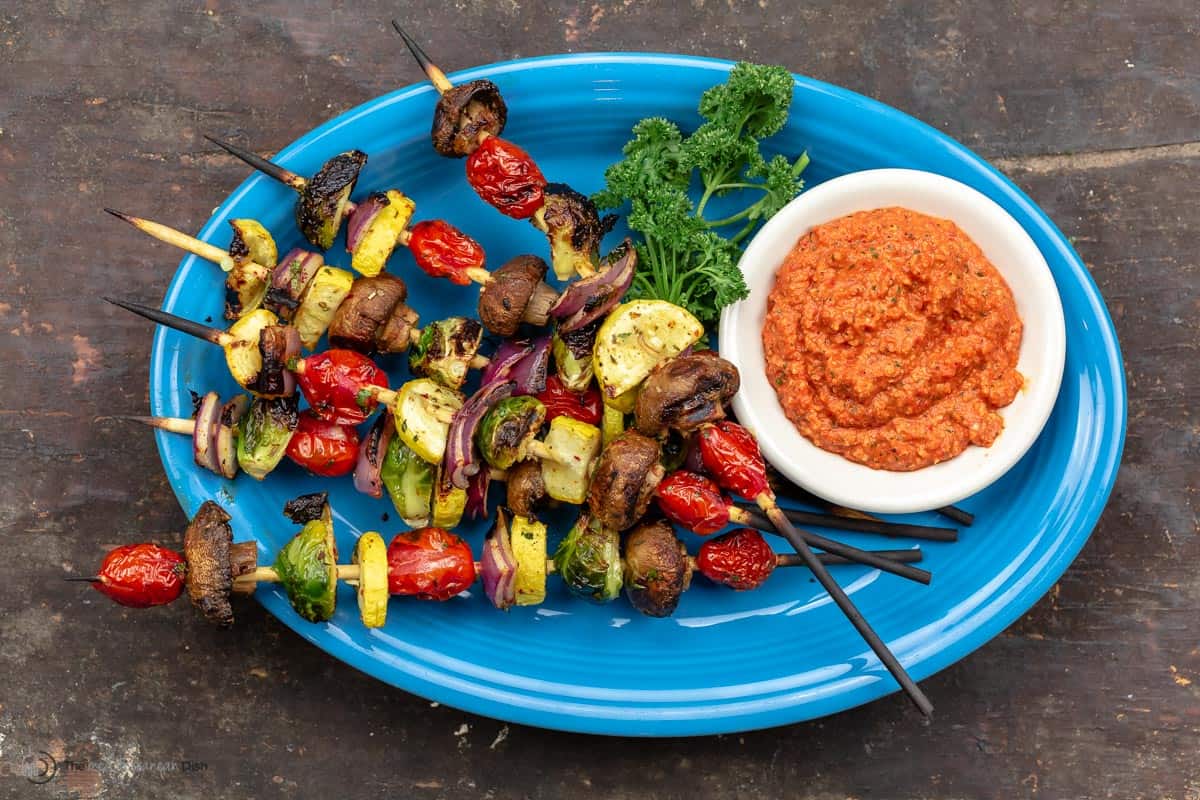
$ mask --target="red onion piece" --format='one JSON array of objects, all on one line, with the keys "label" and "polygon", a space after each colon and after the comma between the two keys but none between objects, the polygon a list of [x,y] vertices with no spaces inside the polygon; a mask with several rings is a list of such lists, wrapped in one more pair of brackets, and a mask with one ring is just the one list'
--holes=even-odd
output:
[{"label": "red onion piece", "polygon": [[533,341],[530,352],[512,367],[509,376],[517,384],[513,395],[536,395],[545,390],[551,354],[551,340],[550,336],[538,337]]},{"label": "red onion piece", "polygon": [[[286,344],[284,354],[283,364],[288,365],[302,354],[302,345],[299,330],[288,324],[285,328]],[[292,396],[296,391],[296,377],[290,369],[285,368],[282,373],[284,396]]]},{"label": "red onion piece", "polygon": [[357,249],[360,239],[370,223],[388,203],[387,195],[376,193],[355,206],[348,219],[346,237],[346,251],[352,253]]},{"label": "red onion piece", "polygon": [[481,575],[485,595],[497,609],[506,610],[515,603],[515,581],[517,566],[515,558],[512,552],[507,522],[503,513],[498,513],[496,522],[487,535],[481,557]]},{"label": "red onion piece", "polygon": [[203,396],[195,416],[193,435],[193,455],[195,463],[202,468],[221,474],[221,468],[213,442],[213,435],[220,423],[221,403],[217,392],[209,392]]},{"label": "red onion piece", "polygon": [[516,384],[510,380],[502,382],[498,381],[482,387],[473,395],[454,413],[449,427],[445,457],[446,469],[442,475],[448,476],[453,486],[464,490],[468,488],[470,480],[481,468],[474,445],[475,432],[483,418],[495,403],[511,396]]},{"label": "red onion piece", "polygon": [[504,339],[494,354],[490,358],[489,362],[481,377],[481,386],[486,386],[494,382],[506,380],[513,367],[532,351],[532,346],[529,340]]},{"label": "red onion piece", "polygon": [[465,516],[469,519],[477,519],[486,518],[488,510],[488,491],[491,481],[490,471],[486,469],[481,469],[470,478],[467,490],[467,499],[465,511]]},{"label": "red onion piece", "polygon": [[236,436],[237,424],[249,406],[249,399],[244,395],[238,395],[221,408],[219,419],[211,434],[212,447],[219,466],[219,474],[231,480],[236,477],[239,467],[236,456]]},{"label": "red onion piece", "polygon": [[685,469],[692,472],[703,475],[707,475],[698,443],[699,437],[693,435],[689,440],[687,453],[685,459]]},{"label": "red onion piece", "polygon": [[381,468],[391,439],[395,430],[394,420],[390,412],[385,411],[376,421],[361,444],[354,472],[353,482],[356,490],[377,499],[383,496],[383,486],[381,476]]},{"label": "red onion piece", "polygon": [[290,321],[299,305],[306,289],[324,262],[321,254],[294,248],[279,262],[272,272],[271,284],[268,289],[264,304],[267,308],[286,320]]},{"label": "red onion piece", "polygon": [[559,320],[558,328],[559,332],[569,332],[583,327],[606,314],[619,302],[632,284],[637,264],[637,253],[630,240],[626,239],[618,249],[623,249],[620,257],[605,270],[587,278],[581,279],[569,285],[550,309],[550,315]]}]

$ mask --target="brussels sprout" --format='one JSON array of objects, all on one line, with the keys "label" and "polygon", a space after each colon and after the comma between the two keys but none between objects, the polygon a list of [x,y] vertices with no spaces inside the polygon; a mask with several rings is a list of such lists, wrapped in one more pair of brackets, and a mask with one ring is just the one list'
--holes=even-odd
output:
[{"label": "brussels sprout", "polygon": [[237,442],[237,461],[242,470],[257,480],[263,480],[281,461],[298,423],[298,401],[296,395],[271,399],[256,398],[238,423]]},{"label": "brussels sprout", "polygon": [[554,555],[555,568],[571,591],[599,602],[610,602],[619,596],[623,583],[619,533],[604,527],[585,512],[579,518],[568,534],[559,545]]},{"label": "brussels sprout", "polygon": [[429,524],[435,467],[425,461],[398,436],[392,436],[381,469],[381,479],[399,516],[411,527],[421,527]]},{"label": "brussels sprout", "polygon": [[556,372],[568,390],[578,393],[586,390],[591,382],[593,375],[593,349],[596,333],[602,321],[598,320],[575,331],[563,334],[555,332],[552,341],[552,351],[555,362]]},{"label": "brussels sprout", "polygon": [[545,406],[533,396],[509,397],[498,402],[484,417],[476,434],[476,443],[487,463],[499,469],[508,469],[525,458],[529,441],[537,434],[545,420],[546,414]]},{"label": "brussels sprout", "polygon": [[419,340],[411,347],[409,362],[410,370],[415,377],[428,377],[445,386],[457,390],[464,384],[472,361],[477,354],[481,342],[483,329],[478,321],[464,317],[451,317],[428,324],[422,331]]},{"label": "brussels sprout", "polygon": [[307,523],[297,535],[281,549],[275,562],[274,567],[293,607],[302,618],[313,622],[326,621],[332,617],[335,608],[337,572],[337,556],[331,524],[324,520],[314,520]]},{"label": "brussels sprout", "polygon": [[360,171],[367,161],[366,154],[356,149],[335,156],[327,161],[317,173],[305,185],[296,204],[295,214],[298,227],[308,241],[321,250],[327,250],[332,246],[346,212],[346,206],[353,191]]},{"label": "brussels sprout", "polygon": [[601,219],[593,202],[588,198],[563,183],[550,183],[544,189],[544,205],[538,215],[545,228],[550,243],[553,271],[560,280],[567,280],[578,272],[585,274],[595,270],[601,240],[614,224],[616,217],[611,215]]}]

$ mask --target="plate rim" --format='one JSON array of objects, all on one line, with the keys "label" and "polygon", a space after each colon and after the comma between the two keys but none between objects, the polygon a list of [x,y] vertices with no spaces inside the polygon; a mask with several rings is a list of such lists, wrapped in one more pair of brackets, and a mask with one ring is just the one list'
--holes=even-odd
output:
[{"label": "plate rim", "polygon": [[[1025,193],[985,159],[960,142],[903,111],[853,91],[792,72],[796,86],[893,119],[935,140],[947,155],[981,170],[1035,222],[1081,285],[1087,305],[1100,321],[1098,345],[1108,357],[1104,364],[1113,378],[1112,415],[1114,424],[1092,472],[1097,485],[1078,515],[1080,522],[1068,541],[1059,543],[1035,576],[998,610],[962,636],[923,659],[910,670],[915,680],[924,680],[973,653],[1026,613],[1058,580],[1088,540],[1112,492],[1125,444],[1128,402],[1122,355],[1113,322],[1094,279],[1063,233]],[[358,670],[409,693],[476,714],[520,724],[572,732],[629,736],[688,736],[740,732],[805,721],[857,707],[899,691],[893,680],[879,681],[815,700],[791,702],[744,714],[715,715],[696,714],[654,718],[604,716],[538,708],[497,699],[496,692],[471,693],[426,680],[410,671],[406,683],[383,676],[379,661],[335,639],[323,628],[299,619],[279,596],[257,592],[255,596],[275,617],[306,640]],[[705,70],[723,74],[733,67],[734,61],[701,56],[634,51],[553,54],[502,61],[460,70],[449,75],[455,82],[530,70],[610,64]],[[285,165],[319,140],[365,115],[435,91],[426,81],[404,86],[358,105],[309,130],[279,150],[274,158]],[[168,372],[167,330],[158,327],[151,348],[149,390],[152,413],[162,413],[159,400],[172,377]],[[179,468],[167,455],[168,434],[156,430],[155,439],[163,469],[183,510],[190,518],[203,499],[192,496]],[[207,242],[223,220],[222,210],[237,202],[259,182],[270,180],[255,172],[223,198],[197,236]],[[189,254],[181,259],[163,298],[162,308],[172,308],[184,290],[183,276],[200,260]]]}]

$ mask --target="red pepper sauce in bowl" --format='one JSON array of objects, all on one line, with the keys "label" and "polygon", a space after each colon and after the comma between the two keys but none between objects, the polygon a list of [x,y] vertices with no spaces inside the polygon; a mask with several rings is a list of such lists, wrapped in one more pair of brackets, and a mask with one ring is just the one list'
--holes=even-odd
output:
[{"label": "red pepper sauce in bowl", "polygon": [[953,458],[971,445],[990,446],[1004,428],[998,409],[1010,404],[1024,383],[1016,368],[1023,329],[1010,288],[979,248],[954,222],[894,207],[855,213],[817,226],[799,240],[777,273],[762,333],[767,373],[786,415],[803,435],[819,447],[875,469],[909,472]]}]

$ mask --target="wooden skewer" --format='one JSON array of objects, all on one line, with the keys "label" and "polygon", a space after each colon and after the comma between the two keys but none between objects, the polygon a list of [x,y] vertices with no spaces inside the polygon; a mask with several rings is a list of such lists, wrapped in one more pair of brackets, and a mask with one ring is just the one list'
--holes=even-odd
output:
[{"label": "wooden skewer", "polygon": [[104,296],[103,300],[157,323],[223,347],[230,345],[240,340],[235,336],[217,328],[192,321],[145,305]]},{"label": "wooden skewer", "polygon": [[[811,525],[839,530],[876,534],[888,536],[914,538],[930,541],[955,542],[958,538],[958,531],[953,528],[889,522],[875,519],[850,518],[835,514],[824,514],[792,509],[784,509],[785,514],[794,524]],[[755,515],[759,513],[756,504],[739,502],[734,505],[745,512]]]},{"label": "wooden skewer", "polygon": [[[130,224],[139,230],[159,240],[177,247],[204,259],[217,263],[223,271],[230,272],[237,266],[232,258],[225,250],[157,222],[134,216],[106,207],[104,211]],[[252,271],[262,278],[269,279],[271,272],[268,268],[253,262],[246,262],[242,267]]]},{"label": "wooden skewer", "polygon": [[[259,566],[250,572],[234,577],[234,592],[245,594],[251,592],[257,583],[276,583],[280,581],[279,573],[272,567]],[[361,566],[356,564],[338,564],[336,568],[337,581],[357,586],[361,575]],[[920,561],[922,557],[920,550],[887,550],[875,552],[881,556],[909,561]],[[780,568],[807,567],[808,565],[802,558],[794,554],[776,554],[776,566]],[[827,553],[817,554],[817,560],[824,565],[843,565],[856,563],[853,560]],[[63,580],[97,582],[99,576],[91,577],[68,577]],[[548,574],[556,573],[556,566],[553,559],[547,559],[546,568]],[[481,574],[482,566],[480,562],[474,562],[476,574]],[[693,570],[697,569],[694,555],[689,557]]]},{"label": "wooden skewer", "polygon": [[805,540],[783,513],[769,489],[755,497],[755,501],[767,516],[778,532],[787,539],[840,609],[903,689],[918,709],[927,717],[932,715],[933,704],[908,674],[905,669],[810,548]]},{"label": "wooden skewer", "polygon": [[441,69],[437,67],[416,41],[401,27],[397,20],[393,19],[391,24],[404,41],[409,50],[436,90],[442,94],[454,87]]}]

